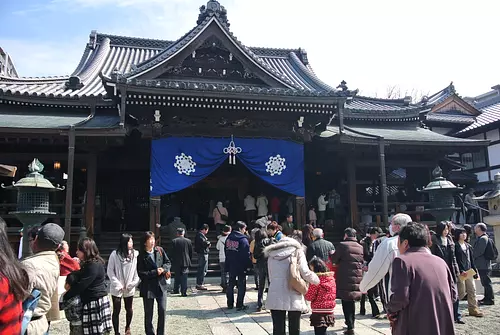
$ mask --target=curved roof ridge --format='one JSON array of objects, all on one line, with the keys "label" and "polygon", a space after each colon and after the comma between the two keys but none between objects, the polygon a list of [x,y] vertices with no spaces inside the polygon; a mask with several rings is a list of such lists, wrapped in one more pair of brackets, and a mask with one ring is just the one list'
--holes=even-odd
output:
[{"label": "curved roof ridge", "polygon": [[135,65],[135,66],[129,73],[125,74],[125,77],[131,77],[136,74],[142,72],[166,59],[178,51],[189,42],[197,35],[203,31],[206,27],[208,23],[212,21],[212,17],[207,17],[203,22],[193,28],[177,40],[160,52],[153,56]]},{"label": "curved roof ridge", "polygon": [[306,74],[307,78],[311,80],[313,84],[314,84],[321,90],[326,90],[328,91],[335,90],[334,88],[324,82],[312,71],[302,62],[296,54],[295,52],[290,52],[290,59],[292,60],[292,64],[295,64],[302,72]]},{"label": "curved roof ridge", "polygon": [[405,104],[409,106],[413,106],[418,107],[417,105],[411,104],[407,104],[408,99],[402,98],[395,99],[387,98],[368,97],[366,96],[356,95],[353,99],[357,100],[361,100],[371,102],[389,104]]},{"label": "curved roof ridge", "polygon": [[73,76],[78,74],[83,68],[89,60],[90,56],[91,56],[92,50],[92,49],[88,42],[84,50],[84,52],[79,63],[75,69],[70,76]]},{"label": "curved roof ridge", "polygon": [[40,83],[57,82],[66,80],[70,77],[68,75],[58,76],[52,76],[30,77],[15,77],[1,76],[0,74],[0,82],[15,82],[32,83],[30,82],[36,83]]},{"label": "curved roof ridge", "polygon": [[100,70],[104,64],[107,56],[110,50],[110,38],[105,38],[102,43],[98,47],[96,52],[93,53],[83,67],[82,67],[80,72],[76,73],[71,77],[78,76],[84,84],[89,80],[93,78],[99,74]]},{"label": "curved roof ridge", "polygon": [[[175,42],[175,41],[159,39],[152,38],[148,38],[132,36],[117,35],[113,34],[98,33],[97,38],[97,43],[101,43],[104,38],[109,38],[111,42],[111,45],[123,46],[138,47],[142,47],[132,42],[143,42],[150,43],[153,45],[147,46],[141,46],[145,47],[161,49],[165,47],[161,44],[171,44]],[[159,44],[156,46],[153,44]]]}]

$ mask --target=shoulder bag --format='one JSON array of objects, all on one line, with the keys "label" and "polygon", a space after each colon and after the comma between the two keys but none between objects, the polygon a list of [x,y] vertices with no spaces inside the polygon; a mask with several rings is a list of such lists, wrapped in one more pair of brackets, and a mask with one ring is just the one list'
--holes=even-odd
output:
[{"label": "shoulder bag", "polygon": [[289,269],[290,274],[289,275],[289,288],[293,290],[302,295],[306,295],[308,288],[307,284],[301,275],[298,263],[298,254],[299,250],[298,250],[289,257],[290,262]]}]

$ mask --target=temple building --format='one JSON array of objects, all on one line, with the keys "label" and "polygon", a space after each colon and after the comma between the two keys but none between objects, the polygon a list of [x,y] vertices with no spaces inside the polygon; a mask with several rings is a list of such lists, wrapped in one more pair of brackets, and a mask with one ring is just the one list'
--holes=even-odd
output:
[{"label": "temple building", "polygon": [[[384,226],[391,211],[404,211],[418,217],[429,203],[417,190],[429,182],[431,171],[438,163],[451,178],[472,187],[477,182],[476,175],[461,171],[485,152],[489,142],[485,137],[466,138],[469,131],[484,115],[482,107],[462,99],[451,85],[420,101],[405,99],[380,99],[361,96],[344,81],[332,86],[322,81],[309,62],[306,51],[300,48],[284,49],[249,47],[237,39],[230,29],[227,12],[218,2],[212,0],[200,8],[195,27],[175,41],[109,35],[92,31],[80,61],[73,72],[56,77],[19,77],[14,73],[0,73],[0,163],[19,167],[18,176],[23,175],[29,162],[35,157],[45,164],[45,176],[55,183],[66,184],[72,203],[72,211],[64,211],[64,194],[54,194],[51,202],[60,224],[68,215],[75,230],[83,224],[89,235],[98,236],[105,232],[153,230],[177,216],[194,227],[211,219],[215,203],[224,202],[231,220],[244,219],[243,199],[248,194],[280,199],[279,219],[292,210],[298,226],[306,223],[308,206],[316,206],[319,195],[328,191],[331,199],[327,216],[339,231],[348,225],[359,226],[361,216],[371,216],[373,221]],[[15,195],[0,190],[0,212],[12,228],[20,224],[7,212],[15,210]],[[10,183],[12,178],[1,177],[3,182]]]}]

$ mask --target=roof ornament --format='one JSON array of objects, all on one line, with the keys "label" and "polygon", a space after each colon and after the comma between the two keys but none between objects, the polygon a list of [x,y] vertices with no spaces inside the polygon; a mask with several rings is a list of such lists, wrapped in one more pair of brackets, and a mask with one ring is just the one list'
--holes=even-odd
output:
[{"label": "roof ornament", "polygon": [[347,84],[345,80],[342,80],[340,84],[340,85],[337,86],[337,89],[341,89],[343,91],[348,91],[348,89]]},{"label": "roof ornament", "polygon": [[453,83],[453,82],[452,80],[449,86],[450,93],[456,93],[456,91],[455,87]]},{"label": "roof ornament", "polygon": [[215,0],[209,0],[206,6],[204,5],[200,7],[200,13],[198,17],[197,24],[201,24],[205,19],[209,17],[216,16],[218,20],[228,28],[230,26],[229,22],[227,18],[227,12],[224,6],[221,6],[219,2]]}]

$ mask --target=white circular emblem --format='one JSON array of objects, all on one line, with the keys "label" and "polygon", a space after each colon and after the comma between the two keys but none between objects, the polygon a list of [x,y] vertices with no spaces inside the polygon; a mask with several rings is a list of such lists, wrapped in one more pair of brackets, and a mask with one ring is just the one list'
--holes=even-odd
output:
[{"label": "white circular emblem", "polygon": [[265,163],[266,167],[266,172],[267,172],[272,176],[277,175],[281,175],[282,171],[286,169],[285,160],[285,158],[281,157],[279,154],[275,156],[271,156],[268,161],[268,162]]},{"label": "white circular emblem", "polygon": [[174,167],[177,169],[179,174],[184,174],[188,176],[195,171],[196,162],[193,161],[192,157],[185,154],[186,153],[181,153],[181,155],[175,157],[176,162],[174,163]]}]

